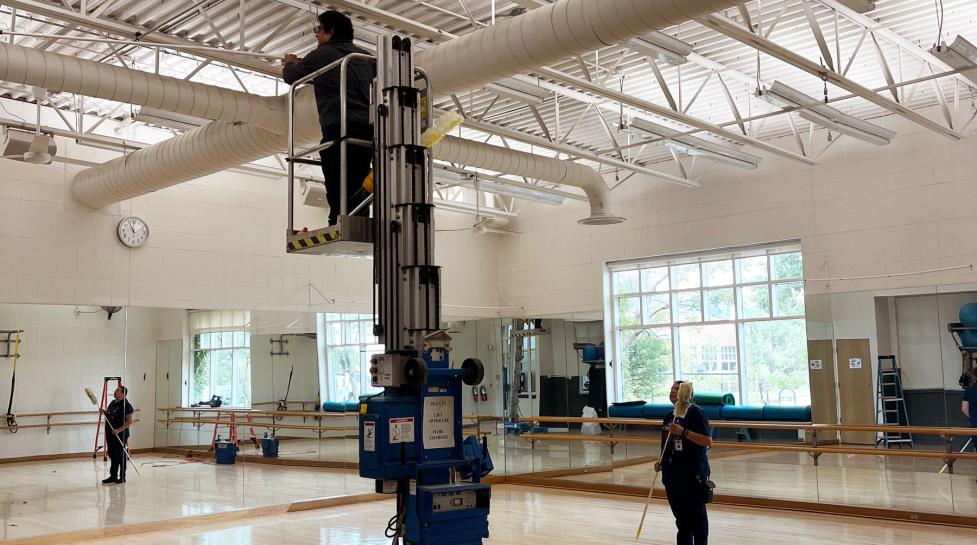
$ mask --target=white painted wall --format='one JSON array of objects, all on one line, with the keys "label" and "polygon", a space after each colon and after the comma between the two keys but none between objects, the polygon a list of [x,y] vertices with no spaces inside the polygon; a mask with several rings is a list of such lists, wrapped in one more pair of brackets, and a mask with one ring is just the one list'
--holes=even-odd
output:
[{"label": "white painted wall", "polygon": [[446,324],[452,338],[450,360],[453,366],[459,366],[466,358],[475,357],[482,361],[485,373],[482,383],[486,388],[487,400],[475,402],[471,392],[471,387],[463,386],[463,412],[467,415],[494,416],[501,417],[503,413],[503,399],[502,380],[503,366],[501,344],[501,324],[499,320],[486,319],[452,322]]},{"label": "white painted wall", "polygon": [[[162,338],[174,317],[172,312],[149,309],[130,309],[128,313],[128,356],[124,359],[125,315],[119,312],[110,320],[96,307],[79,307],[80,314],[75,314],[76,307],[55,305],[4,305],[0,306],[0,329],[24,329],[21,356],[18,364],[14,406],[14,413],[21,414],[95,410],[82,390],[88,385],[100,396],[104,376],[121,376],[128,387],[130,401],[138,410],[130,441],[130,448],[153,447],[153,427],[156,387],[156,341]],[[15,434],[0,433],[0,458],[5,458],[91,451],[96,431],[95,414],[56,417],[53,422],[92,422],[91,426],[55,427],[49,433],[43,428],[22,429]],[[0,360],[0,395],[5,405],[9,395],[10,360]],[[45,419],[23,417],[18,420],[21,425],[44,423]]]},{"label": "white painted wall", "polygon": [[[253,311],[251,318],[252,402],[267,402],[283,399],[288,389],[288,399],[308,401],[319,399],[319,364],[316,340],[298,335],[317,333],[315,313]],[[278,344],[273,346],[268,340],[280,340],[283,334],[288,342],[283,348],[288,355],[271,355],[272,351],[281,352]],[[290,390],[288,384],[289,374],[294,365],[295,369]],[[273,409],[269,405],[260,409]]]},{"label": "white painted wall", "polygon": [[[267,402],[285,399],[286,391],[290,401],[314,401],[319,399],[319,381],[318,358],[315,339],[301,336],[289,335],[283,337],[290,342],[283,348],[289,355],[284,355],[275,344],[276,355],[271,355],[272,346],[268,341],[273,338],[279,341],[280,335],[253,335],[251,339],[252,345],[251,355],[252,369],[252,402]],[[288,407],[294,411],[302,406],[297,404]],[[275,407],[265,405],[257,408],[269,410]],[[288,378],[292,374],[290,387]]]},{"label": "white painted wall", "polygon": [[[0,272],[0,302],[24,303],[128,305],[141,307],[317,311],[368,311],[372,297],[371,260],[360,259],[285,255],[286,185],[283,177],[227,171],[98,210],[90,210],[72,201],[69,182],[84,166],[57,162],[43,167],[5,159],[0,167],[0,256],[6,265]],[[436,259],[443,268],[443,298],[446,316],[497,316],[498,299],[496,257],[500,236],[457,231],[437,234]],[[152,233],[146,248],[130,251],[117,242],[116,227],[121,217],[135,214],[148,221]],[[80,145],[74,141],[58,138],[59,160],[100,162],[119,156],[117,152]],[[461,229],[472,225],[472,216],[440,211],[436,217],[439,229]],[[324,209],[297,206],[297,226],[317,227],[326,218]],[[24,105],[5,100],[5,106],[25,117]],[[337,302],[329,305],[309,284]],[[98,131],[114,137],[106,122]],[[46,124],[62,124],[52,113]]]},{"label": "white painted wall", "polygon": [[947,323],[959,321],[959,310],[964,304],[977,302],[977,293],[966,292],[912,297],[896,298],[896,313],[898,325],[900,365],[904,368],[905,388],[920,389],[929,388],[959,390],[958,382],[961,372],[961,355],[946,327]]},{"label": "white painted wall", "polygon": [[903,384],[906,389],[943,388],[942,357],[939,312],[936,294],[926,296],[904,297],[895,299],[897,325],[899,344],[899,363],[903,371]]},{"label": "white painted wall", "polygon": [[[615,212],[627,216],[631,221],[617,226],[589,227],[575,224],[584,212],[582,203],[569,203],[557,209],[533,204],[521,213],[518,228],[522,235],[504,240],[500,254],[501,294],[530,316],[601,310],[603,262],[779,240],[801,238],[806,278],[845,277],[900,273],[976,263],[977,253],[977,138],[954,142],[893,117],[876,121],[897,130],[899,135],[890,146],[879,147],[846,138],[836,144],[812,167],[768,156],[757,171],[715,167],[701,182],[702,188],[688,189],[636,175],[611,193]],[[833,293],[975,282],[977,271],[955,272],[853,281],[807,282],[808,294]],[[783,138],[776,143],[787,148],[793,143]],[[823,141],[823,130],[814,135]]]}]

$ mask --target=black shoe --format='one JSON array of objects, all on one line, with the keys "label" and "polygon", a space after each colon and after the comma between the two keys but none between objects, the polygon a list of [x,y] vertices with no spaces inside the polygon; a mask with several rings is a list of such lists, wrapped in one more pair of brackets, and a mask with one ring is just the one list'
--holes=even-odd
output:
[{"label": "black shoe", "polygon": [[121,479],[116,479],[115,483],[118,484],[123,484],[127,481],[123,478],[119,478]]},{"label": "black shoe", "polygon": [[[120,482],[117,478],[113,477],[109,477],[101,481],[102,485],[114,484]],[[123,482],[125,481],[120,481]]]}]

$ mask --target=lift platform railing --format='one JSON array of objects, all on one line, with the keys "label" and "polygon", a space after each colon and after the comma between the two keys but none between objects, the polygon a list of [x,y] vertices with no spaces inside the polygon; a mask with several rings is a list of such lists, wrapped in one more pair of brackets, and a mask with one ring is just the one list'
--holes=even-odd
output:
[{"label": "lift platform railing", "polygon": [[[351,53],[291,83],[287,96],[288,122],[288,144],[286,162],[288,185],[288,205],[287,252],[300,252],[341,240],[353,240],[372,245],[372,240],[358,240],[372,237],[372,230],[369,226],[369,221],[360,222],[342,219],[355,215],[372,201],[372,196],[366,199],[352,211],[348,210],[349,181],[346,168],[348,144],[373,148],[373,141],[349,137],[347,113],[348,95],[348,69],[350,62],[359,61],[375,63],[376,57],[360,53]],[[300,234],[295,229],[295,164],[322,165],[322,160],[308,157],[338,144],[340,148],[340,205],[338,229],[327,227]],[[338,139],[326,141],[312,147],[298,150],[295,135],[295,101],[297,90],[324,74],[336,69],[340,70],[340,134]],[[360,249],[352,254],[364,254],[366,249]],[[356,231],[355,235],[343,231]]]}]

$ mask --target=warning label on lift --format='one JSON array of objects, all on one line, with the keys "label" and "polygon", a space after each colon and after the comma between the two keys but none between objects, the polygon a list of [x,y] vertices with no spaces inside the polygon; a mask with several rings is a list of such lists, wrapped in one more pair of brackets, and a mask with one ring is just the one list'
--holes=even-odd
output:
[{"label": "warning label on lift", "polygon": [[455,446],[453,421],[454,415],[454,396],[431,396],[425,398],[423,417],[423,445],[425,449],[453,448]]},{"label": "warning label on lift", "polygon": [[363,425],[364,426],[363,433],[363,448],[365,452],[375,452],[376,448],[376,443],[375,422],[366,421]]},{"label": "warning label on lift", "polygon": [[393,418],[389,420],[389,441],[391,444],[400,443],[410,443],[414,442],[414,417],[404,417],[402,418]]}]

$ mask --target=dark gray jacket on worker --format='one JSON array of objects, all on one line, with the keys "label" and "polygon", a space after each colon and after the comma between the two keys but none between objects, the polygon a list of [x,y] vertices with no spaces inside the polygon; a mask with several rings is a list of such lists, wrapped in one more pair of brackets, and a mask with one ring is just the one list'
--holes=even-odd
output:
[{"label": "dark gray jacket on worker", "polygon": [[[105,432],[107,437],[113,433],[112,429],[118,429],[125,425],[126,418],[134,413],[134,407],[125,399],[121,401],[113,399],[107,407],[105,413],[106,419]],[[124,443],[129,437],[130,433],[128,428],[119,432],[119,436]]]},{"label": "dark gray jacket on worker", "polygon": [[[360,135],[369,127],[370,86],[375,76],[375,65],[372,60],[364,59],[349,60],[347,71],[347,134]],[[340,66],[316,77],[313,81],[320,122],[324,140],[334,140],[340,138]],[[352,53],[368,53],[349,41],[332,41],[318,47],[296,63],[283,67],[283,79],[288,85]]]}]

